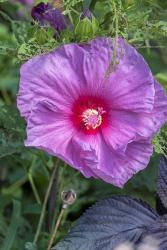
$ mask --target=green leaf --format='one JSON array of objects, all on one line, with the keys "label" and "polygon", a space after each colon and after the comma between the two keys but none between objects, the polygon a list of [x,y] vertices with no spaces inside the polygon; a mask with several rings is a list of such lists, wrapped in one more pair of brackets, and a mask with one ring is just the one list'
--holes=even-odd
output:
[{"label": "green leaf", "polygon": [[93,0],[84,0],[83,3],[83,7],[84,9],[88,9],[92,1]]},{"label": "green leaf", "polygon": [[1,45],[0,43],[0,54],[3,55],[11,55],[16,54],[16,48],[14,47],[9,47],[5,45]]},{"label": "green leaf", "polygon": [[37,247],[34,243],[28,242],[25,244],[25,250],[37,250]]},{"label": "green leaf", "polygon": [[27,205],[23,212],[23,214],[40,214],[42,209],[42,207],[38,204],[29,204],[31,205]]},{"label": "green leaf", "polygon": [[167,89],[167,72],[162,72],[164,73],[159,72],[161,73],[157,73],[156,76],[155,76],[158,81],[162,84],[166,91]]},{"label": "green leaf", "polygon": [[29,30],[32,29],[29,23],[24,21],[12,21],[11,26],[12,24],[12,29],[15,37],[18,43],[21,44],[25,42],[26,41],[27,41],[29,33]]},{"label": "green leaf", "polygon": [[10,225],[7,232],[6,237],[3,243],[3,245],[1,250],[8,250],[12,249],[13,243],[15,239],[17,231],[19,224],[20,215],[21,211],[21,203],[19,201],[15,200],[13,200],[13,211]]},{"label": "green leaf", "polygon": [[80,3],[84,1],[82,0],[63,0],[65,6],[67,6],[69,8],[76,6],[75,5]]},{"label": "green leaf", "polygon": [[40,44],[39,43],[36,38],[32,38],[27,42],[22,44],[19,49],[18,52],[18,59],[21,61],[25,61],[37,55],[44,54],[42,53],[47,53],[53,50],[54,49],[59,45],[58,42],[54,39],[53,38],[48,41],[46,42],[48,43]]},{"label": "green leaf", "polygon": [[166,153],[167,143],[167,124],[165,124],[161,129],[159,133],[154,137],[153,142],[155,152],[159,154],[162,154],[167,157],[167,151]]},{"label": "green leaf", "polygon": [[23,148],[23,143],[25,135],[24,132],[25,131],[24,127],[24,121],[21,119],[17,109],[14,107],[5,105],[1,105],[3,106],[0,106],[0,157],[4,157],[4,156],[12,154],[19,151]]}]

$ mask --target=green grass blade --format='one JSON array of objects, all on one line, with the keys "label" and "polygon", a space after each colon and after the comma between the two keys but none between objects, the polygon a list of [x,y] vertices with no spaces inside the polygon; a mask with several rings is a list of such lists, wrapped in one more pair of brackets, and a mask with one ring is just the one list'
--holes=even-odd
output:
[{"label": "green grass blade", "polygon": [[8,250],[12,249],[13,243],[15,239],[17,231],[19,225],[19,221],[21,210],[21,203],[19,201],[15,200],[13,200],[13,211],[10,225],[9,226],[6,236],[6,238],[4,240],[3,245],[1,250]]}]

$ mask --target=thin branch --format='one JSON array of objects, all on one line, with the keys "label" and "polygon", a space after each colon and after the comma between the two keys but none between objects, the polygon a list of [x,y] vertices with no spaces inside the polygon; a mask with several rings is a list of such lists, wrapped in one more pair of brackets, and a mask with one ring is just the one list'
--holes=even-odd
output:
[{"label": "thin branch", "polygon": [[50,239],[47,250],[50,250],[54,242],[59,228],[62,218],[64,214],[65,208],[61,207],[63,208],[61,210],[58,218],[53,232]]},{"label": "thin branch", "polygon": [[37,243],[41,230],[43,223],[46,210],[46,208],[47,204],[51,189],[53,183],[56,170],[56,167],[54,167],[54,169],[52,173],[51,177],[46,193],[43,204],[42,209],[42,210],[39,221],[36,232],[33,242],[35,244]]}]

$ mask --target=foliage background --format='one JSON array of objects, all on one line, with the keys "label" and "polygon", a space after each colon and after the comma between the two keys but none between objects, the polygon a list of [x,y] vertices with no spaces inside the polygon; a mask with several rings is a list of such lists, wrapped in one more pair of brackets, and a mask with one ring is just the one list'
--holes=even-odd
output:
[{"label": "foliage background", "polygon": [[[72,30],[64,31],[57,40],[53,39],[53,30],[50,28],[44,29],[35,24],[32,25],[32,20],[30,16],[30,8],[21,5],[16,1],[6,1],[0,0],[0,249],[4,250],[33,249],[28,242],[32,242],[35,234],[44,198],[46,191],[54,165],[57,164],[58,167],[52,189],[47,206],[47,211],[40,236],[37,246],[40,250],[46,249],[48,239],[53,227],[54,222],[60,210],[61,202],[60,195],[61,191],[73,188],[77,193],[77,199],[74,205],[69,208],[64,217],[58,233],[57,241],[64,236],[75,221],[85,210],[96,201],[113,194],[127,194],[135,197],[139,197],[145,200],[153,206],[155,206],[156,197],[155,196],[158,153],[154,154],[148,167],[130,180],[122,190],[114,187],[99,180],[91,179],[86,179],[73,169],[67,166],[62,162],[58,162],[53,158],[45,153],[32,149],[24,148],[23,141],[25,137],[25,123],[19,116],[16,106],[16,100],[19,78],[19,68],[22,63],[36,54],[44,53],[63,43],[75,41],[81,42],[86,41],[98,35],[117,36],[122,36],[135,46],[144,56],[158,81],[167,89],[167,2],[163,0],[90,0],[85,1],[79,0],[64,0],[63,5],[63,10],[65,14],[69,16],[75,28]],[[79,17],[84,7],[89,6],[97,20],[96,26],[90,27],[91,23],[86,20],[86,30],[76,28],[80,22]],[[165,151],[164,144],[166,127],[161,133],[161,140],[155,138],[156,151],[159,152]]]}]

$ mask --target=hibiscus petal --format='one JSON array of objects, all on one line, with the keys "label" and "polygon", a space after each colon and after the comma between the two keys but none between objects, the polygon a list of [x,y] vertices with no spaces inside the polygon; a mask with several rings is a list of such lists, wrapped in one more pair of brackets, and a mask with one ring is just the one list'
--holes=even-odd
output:
[{"label": "hibiscus petal", "polygon": [[133,172],[133,174],[137,173],[139,170],[143,170],[148,164],[151,156],[153,152],[153,145],[152,145],[150,140],[141,140],[139,141],[135,141],[129,144],[128,145],[126,151],[126,159],[128,163],[127,165]]},{"label": "hibiscus petal", "polygon": [[100,95],[108,99],[111,104],[112,109],[120,110],[119,109],[135,111],[136,112],[149,112],[153,109],[154,97],[155,90],[154,89],[154,80],[151,72],[147,64],[144,59],[133,47],[128,44],[122,39],[118,39],[117,42],[108,38],[98,38],[93,40],[88,44],[81,46],[84,48],[90,53],[86,55],[83,66],[84,74],[86,79],[89,84],[89,89],[91,86],[95,94],[95,86],[99,86],[100,90]]},{"label": "hibiscus petal", "polygon": [[[53,103],[52,103],[47,100],[43,100],[39,102],[34,107],[28,120],[27,139],[25,143],[26,146],[33,147],[44,150],[52,155],[56,156],[60,158],[73,167],[78,170],[82,173],[87,177],[93,176],[90,169],[86,167],[86,164],[83,164],[82,159],[83,161],[82,154],[89,156],[89,150],[79,151],[73,139],[78,132],[72,127],[70,125],[67,117],[56,112],[56,108]],[[76,156],[78,157],[78,161],[75,160]],[[83,144],[83,140],[79,143]]]},{"label": "hibiscus petal", "polygon": [[78,153],[74,155],[73,162],[74,160],[74,164],[79,164],[84,169],[90,170],[89,174],[96,178],[99,178],[103,180],[116,186],[121,187],[136,173],[146,167],[149,161],[150,157],[152,153],[152,146],[149,141],[145,141],[133,142],[127,145],[127,149],[125,155],[121,153],[111,150],[104,141],[101,135],[93,136],[88,136],[83,142],[82,137],[83,136],[81,133],[72,138],[72,142],[73,140],[74,150],[78,150]]},{"label": "hibiscus petal", "polygon": [[82,93],[85,88],[85,80],[82,71],[82,67],[81,63],[83,59],[83,49],[78,46],[74,44],[63,46],[56,50],[48,54],[35,57],[27,62],[21,67],[20,76],[20,87],[18,95],[17,102],[18,107],[21,112],[22,116],[28,118],[32,108],[34,101],[36,102],[43,97],[50,99],[56,103],[56,105],[61,104],[68,106],[70,105],[72,101]]},{"label": "hibiscus petal", "polygon": [[71,160],[71,146],[70,148],[71,139],[75,131],[70,125],[67,117],[62,114],[57,113],[54,104],[47,100],[43,100],[38,103],[33,108],[32,112],[28,120],[27,139],[25,143],[26,146],[36,147],[37,148],[42,149],[53,155],[57,156],[66,161],[67,163],[72,164]]},{"label": "hibiscus petal", "polygon": [[131,46],[126,43],[124,39],[119,39],[116,45],[115,54],[115,60],[117,64],[115,68],[111,73],[106,84],[109,84],[110,92],[108,89],[108,95],[111,101],[112,109],[120,110],[118,109],[126,110],[130,110],[136,112],[150,112],[153,108],[155,90],[154,89],[154,80],[151,72],[147,64],[142,56]]},{"label": "hibiscus petal", "polygon": [[141,122],[143,129],[144,127],[143,133],[145,129],[145,133],[139,135],[144,136],[142,135],[150,136],[150,137],[154,136],[167,121],[167,96],[163,88],[159,83],[155,81],[155,91],[154,106],[152,111],[149,115],[149,113],[144,113],[140,115],[140,124]]},{"label": "hibiscus petal", "polygon": [[154,117],[156,124],[155,128],[155,132],[157,132],[164,123],[167,122],[167,96],[162,86],[156,81],[155,82],[155,98],[154,107],[152,113],[152,114]]},{"label": "hibiscus petal", "polygon": [[102,128],[102,133],[104,137],[105,142],[109,145],[108,146],[116,150],[121,149],[125,150],[128,143],[129,143],[137,139],[142,137],[144,138],[148,138],[152,136],[154,129],[155,124],[154,120],[151,115],[149,115],[146,113],[141,113],[141,114],[133,112],[122,110],[118,110],[116,111],[111,111],[109,117],[110,115],[110,119],[108,121],[108,126]]}]

